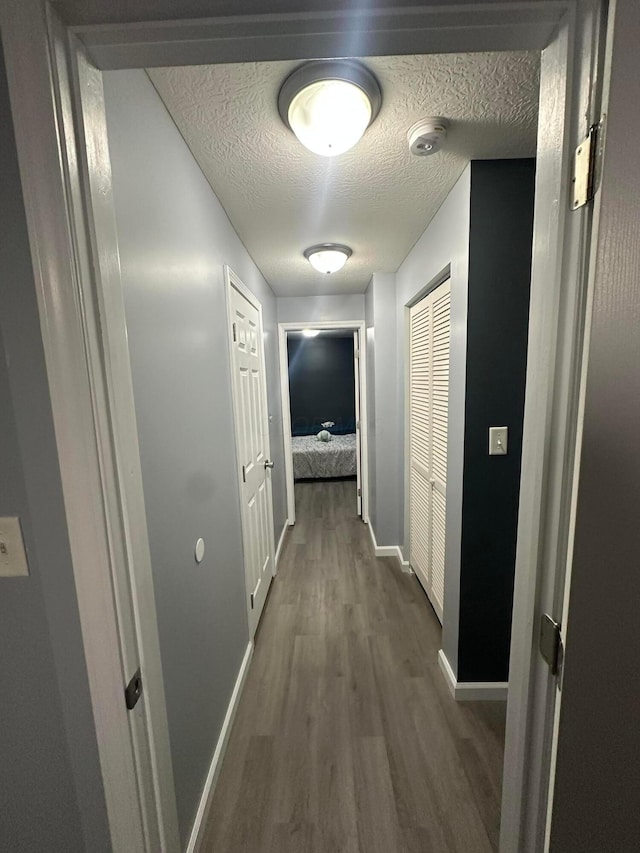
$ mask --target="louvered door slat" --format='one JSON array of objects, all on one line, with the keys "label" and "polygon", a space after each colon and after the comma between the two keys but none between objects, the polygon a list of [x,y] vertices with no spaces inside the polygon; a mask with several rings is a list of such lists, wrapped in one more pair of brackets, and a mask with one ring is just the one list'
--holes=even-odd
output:
[{"label": "louvered door slat", "polygon": [[[425,427],[429,422],[431,407],[430,341],[432,336],[431,305],[426,303],[421,309],[418,305],[411,313],[411,335],[414,342],[410,364],[410,425],[411,458],[429,471],[430,467],[430,445],[425,439]],[[416,530],[416,542],[420,541],[420,537],[427,533],[419,526]],[[416,502],[420,499],[416,492]]]},{"label": "louvered door slat", "polygon": [[410,309],[410,390],[409,415],[410,493],[410,561],[441,620],[444,601],[448,408],[450,332],[450,283],[446,281]]}]

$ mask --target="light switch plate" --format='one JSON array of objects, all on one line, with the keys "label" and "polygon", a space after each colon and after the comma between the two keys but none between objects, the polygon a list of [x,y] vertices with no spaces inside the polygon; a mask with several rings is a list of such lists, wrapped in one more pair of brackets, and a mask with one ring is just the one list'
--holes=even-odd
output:
[{"label": "light switch plate", "polygon": [[0,577],[10,577],[29,576],[29,571],[19,517],[0,517]]},{"label": "light switch plate", "polygon": [[499,427],[489,427],[489,455],[506,455],[508,446],[508,427],[504,426]]}]

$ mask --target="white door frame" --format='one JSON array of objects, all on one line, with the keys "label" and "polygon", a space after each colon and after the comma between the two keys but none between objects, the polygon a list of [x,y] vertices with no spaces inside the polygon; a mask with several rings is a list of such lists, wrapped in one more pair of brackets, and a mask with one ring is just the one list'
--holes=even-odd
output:
[{"label": "white door frame", "polygon": [[[137,494],[141,492],[139,462],[125,469],[122,442],[135,414],[126,393],[128,364],[122,364],[123,349],[109,327],[109,306],[101,299],[102,275],[118,276],[117,257],[102,248],[111,245],[113,226],[108,159],[105,167],[100,115],[86,115],[79,72],[84,64],[87,86],[100,84],[99,69],[348,55],[355,43],[359,55],[546,48],[542,63],[540,140],[537,177],[530,335],[514,611],[500,853],[538,849],[540,826],[544,827],[548,764],[543,758],[554,688],[538,657],[536,620],[541,608],[552,610],[564,581],[574,454],[579,428],[576,412],[586,308],[586,249],[593,232],[589,207],[569,215],[567,200],[572,152],[594,114],[592,60],[597,49],[589,36],[590,19],[597,17],[597,1],[501,2],[359,11],[301,13],[227,16],[191,22],[183,19],[180,0],[162,4],[165,21],[64,26],[47,0],[9,0],[0,7],[0,20],[31,249],[81,625],[113,847],[133,851],[154,849],[148,827],[156,818],[135,787],[140,778],[140,752],[122,701],[122,601],[128,590],[119,588],[117,558],[121,553],[145,567],[146,531],[135,526]],[[165,835],[162,849],[173,850],[172,779],[163,741],[163,700],[160,682],[156,687],[156,723],[150,727],[159,831]],[[147,666],[157,667],[154,638],[133,618],[134,634]],[[137,595],[149,596],[149,587],[129,590],[129,606],[135,615]]]},{"label": "white door frame", "polygon": [[362,397],[362,390],[360,386],[360,350],[366,348],[366,340],[363,342],[360,331],[354,329],[353,334],[354,362],[355,404],[356,438],[356,460],[357,504],[357,511],[359,516],[363,519],[365,518],[363,495],[364,491],[363,484],[363,447],[361,426],[362,414],[362,409],[361,405]]},{"label": "white door frame", "polygon": [[359,336],[359,352],[358,365],[360,385],[360,449],[362,508],[362,518],[365,523],[369,524],[368,462],[367,397],[366,372],[366,322],[358,320],[335,321],[287,322],[278,324],[279,361],[284,451],[286,493],[287,501],[287,522],[291,527],[295,522],[295,490],[294,485],[289,384],[287,337],[289,332],[310,329],[328,330],[339,329],[357,331]]},{"label": "white door frame", "polygon": [[[259,344],[261,351],[263,374],[261,391],[264,416],[268,419],[268,409],[266,383],[266,359],[265,355],[262,304],[229,266],[225,264],[224,270],[225,286],[225,297],[227,312],[228,345],[230,362],[233,408],[234,436],[236,447],[238,485],[241,503],[243,549],[246,581],[246,562],[248,550],[246,537],[247,527],[243,494],[242,461],[239,438],[238,413],[239,409],[234,362],[234,343],[232,331],[233,313],[231,298],[231,288],[235,289],[257,310],[259,317]],[[269,511],[268,533],[272,564],[272,578],[276,573],[275,548],[273,522],[272,476],[268,472],[266,476]],[[249,641],[253,641],[257,625],[254,621],[251,605],[250,590],[245,584],[247,614],[250,631]],[[264,430],[267,461],[271,455],[268,422]]]},{"label": "white door frame", "polygon": [[369,524],[369,443],[367,429],[367,417],[362,413],[367,411],[367,356],[365,343],[366,323],[362,320],[334,320],[323,323],[319,321],[303,322],[278,323],[278,351],[280,358],[280,397],[282,405],[282,435],[284,442],[284,461],[285,483],[287,491],[287,524],[291,526],[296,523],[296,499],[293,475],[293,447],[291,441],[291,399],[289,393],[289,357],[287,353],[287,336],[289,332],[300,332],[304,329],[340,329],[357,331],[360,341],[360,357],[357,362],[360,378],[360,451],[362,502],[362,519],[365,524]]}]

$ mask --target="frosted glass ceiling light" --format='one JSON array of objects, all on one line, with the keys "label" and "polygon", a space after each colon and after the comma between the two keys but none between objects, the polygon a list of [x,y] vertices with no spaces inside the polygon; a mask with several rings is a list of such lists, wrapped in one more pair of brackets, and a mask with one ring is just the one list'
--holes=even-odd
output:
[{"label": "frosted glass ceiling light", "polygon": [[278,98],[278,107],[282,120],[294,133],[302,144],[314,153],[329,157],[344,153],[355,145],[378,114],[382,100],[381,90],[377,80],[365,66],[353,60],[317,60],[305,64],[296,69],[283,83]]},{"label": "frosted glass ceiling light", "polygon": [[349,247],[337,244],[326,243],[311,247],[304,252],[304,255],[313,267],[320,273],[329,274],[339,271],[345,264],[348,259],[351,255],[352,251]]},{"label": "frosted glass ceiling light", "polygon": [[303,329],[302,333],[304,337],[311,338],[313,338],[319,335],[320,331],[321,330],[315,329]]}]

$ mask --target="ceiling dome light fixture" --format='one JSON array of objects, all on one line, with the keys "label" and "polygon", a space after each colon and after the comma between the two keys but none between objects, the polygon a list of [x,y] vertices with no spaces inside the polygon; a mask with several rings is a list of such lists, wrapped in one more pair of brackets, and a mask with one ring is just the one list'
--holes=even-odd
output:
[{"label": "ceiling dome light fixture", "polygon": [[313,246],[304,251],[304,255],[312,266],[319,272],[325,274],[335,273],[341,269],[352,254],[352,250],[348,247],[343,245],[330,243],[325,243]]},{"label": "ceiling dome light fixture", "polygon": [[314,153],[328,157],[336,156],[345,152],[355,145],[378,114],[383,99],[379,83],[372,73],[362,64],[354,60],[315,60],[298,67],[283,83],[278,96],[278,110],[283,121],[294,133],[302,144]]},{"label": "ceiling dome light fixture", "polygon": [[321,330],[317,329],[313,329],[307,328],[302,330],[302,332],[303,336],[309,338],[313,338],[319,335]]}]

